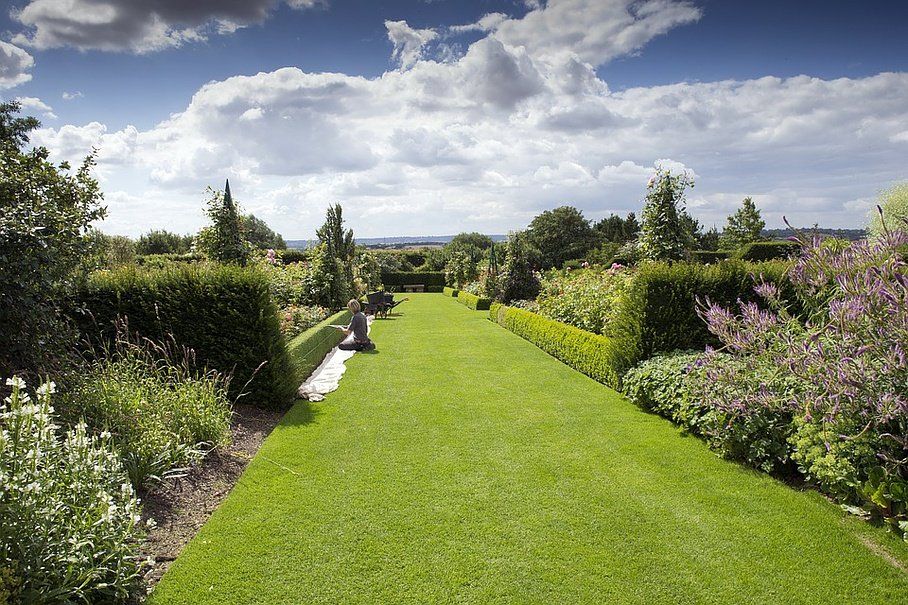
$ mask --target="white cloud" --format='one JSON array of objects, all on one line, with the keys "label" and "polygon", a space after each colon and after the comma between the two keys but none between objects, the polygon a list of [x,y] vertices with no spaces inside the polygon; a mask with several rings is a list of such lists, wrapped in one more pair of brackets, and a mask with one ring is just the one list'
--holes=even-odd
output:
[{"label": "white cloud", "polygon": [[[244,26],[264,21],[281,0],[250,0],[225,2],[221,0],[66,0],[30,0],[21,8],[12,12],[13,17],[27,29],[14,38],[14,42],[40,49],[71,47],[83,50],[126,51],[141,53],[153,52],[191,42],[205,40],[211,34],[229,34]],[[322,4],[322,0],[286,0],[286,4],[298,10]]]},{"label": "white cloud", "polygon": [[[571,42],[541,35],[534,47],[510,45],[500,29],[473,43],[457,61],[408,60],[406,70],[392,70],[372,79],[333,73],[307,73],[293,67],[209,83],[196,92],[185,109],[145,132],[132,128],[111,132],[100,123],[40,130],[35,139],[53,149],[56,157],[75,159],[97,145],[102,173],[110,187],[134,198],[181,200],[189,210],[201,207],[203,188],[229,177],[239,199],[288,237],[310,237],[326,205],[340,200],[359,235],[452,233],[463,229],[502,233],[526,224],[541,209],[572,202],[594,219],[612,212],[637,211],[654,164],[696,171],[697,185],[689,198],[693,213],[707,225],[719,224],[746,194],[754,197],[771,227],[780,225],[783,213],[797,223],[852,227],[864,221],[854,204],[904,175],[902,134],[908,121],[908,73],[885,73],[865,78],[827,80],[805,77],[674,84],[612,92],[591,67],[598,57],[635,50],[637,43],[597,48],[592,31],[613,31],[616,39],[639,39],[639,22],[663,11],[662,23],[678,21],[689,5],[665,1],[635,4],[633,20],[621,12],[592,13],[610,23],[590,22],[587,13],[573,17],[589,30]],[[132,201],[134,233],[170,221],[154,205]],[[175,214],[180,231],[198,228],[201,215],[190,210]],[[560,14],[560,5],[576,5],[575,0],[551,1],[544,10]]]},{"label": "white cloud", "polygon": [[52,108],[40,99],[35,97],[16,97],[16,100],[20,105],[22,113],[32,115],[40,113],[42,118],[51,119],[57,119],[57,115],[54,113]]},{"label": "white cloud", "polygon": [[393,21],[387,20],[385,24],[387,35],[393,46],[392,59],[398,62],[403,69],[407,69],[413,66],[423,55],[423,47],[430,42],[438,37],[437,32],[432,29],[415,29],[409,26],[406,21]]},{"label": "white cloud", "polygon": [[456,34],[470,32],[487,32],[494,31],[502,23],[510,18],[503,13],[487,13],[477,21],[471,24],[454,26],[449,27],[448,31]]},{"label": "white cloud", "polygon": [[34,66],[34,59],[29,53],[15,45],[4,41],[0,41],[0,89],[11,88],[29,81],[33,78],[28,71]]},{"label": "white cloud", "polygon": [[63,100],[74,100],[79,98],[83,98],[83,93],[79,91],[75,91],[71,92],[65,91],[61,95]]}]

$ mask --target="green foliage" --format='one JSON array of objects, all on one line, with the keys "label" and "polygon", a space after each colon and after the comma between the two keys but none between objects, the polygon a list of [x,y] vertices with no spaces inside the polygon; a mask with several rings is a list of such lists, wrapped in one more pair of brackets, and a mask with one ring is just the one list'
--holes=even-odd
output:
[{"label": "green foliage", "polygon": [[734,258],[751,262],[756,262],[780,259],[787,259],[798,252],[799,246],[796,242],[786,241],[761,241],[748,243],[734,253]]},{"label": "green foliage", "polygon": [[303,332],[288,342],[287,346],[292,366],[292,374],[297,385],[303,382],[321,363],[327,354],[345,338],[344,333],[330,326],[348,324],[351,319],[350,311],[345,310],[332,315],[315,326]]},{"label": "green foliage", "polygon": [[313,251],[312,274],[317,283],[322,284],[321,295],[315,302],[332,309],[339,309],[345,306],[353,294],[353,265],[356,252],[353,231],[345,228],[340,203],[328,207],[324,224],[316,231],[321,244]]},{"label": "green foliage", "polygon": [[164,230],[152,230],[147,233],[140,236],[136,243],[136,254],[141,255],[174,254],[187,254],[191,252],[193,241],[193,236],[189,235],[181,235]]},{"label": "green foliage", "polygon": [[80,280],[84,261],[92,258],[92,241],[88,234],[90,225],[105,216],[99,184],[90,176],[95,157],[88,156],[74,175],[66,163],[56,167],[48,160],[49,152],[44,148],[25,149],[29,133],[39,125],[36,119],[14,117],[20,106],[14,102],[0,104],[0,199],[3,207],[0,213],[0,355],[0,375],[19,373],[35,376],[60,369],[75,339],[65,318],[67,296]]},{"label": "green foliage", "polygon": [[472,310],[489,310],[491,303],[491,299],[483,298],[474,294],[462,290],[457,293],[457,298],[460,303],[465,305]]},{"label": "green foliage", "polygon": [[526,231],[527,244],[537,251],[542,268],[561,267],[565,260],[582,258],[599,243],[599,235],[579,210],[571,206],[561,206],[553,210],[545,211],[533,219]]},{"label": "green foliage", "polygon": [[243,236],[254,248],[261,249],[268,249],[283,250],[287,247],[285,242],[281,235],[275,232],[262,220],[251,214],[240,217]]},{"label": "green foliage", "polygon": [[697,302],[708,300],[732,306],[737,300],[752,301],[759,299],[753,289],[756,284],[754,277],[762,275],[766,281],[777,285],[785,292],[791,293],[791,287],[785,275],[788,265],[779,261],[753,264],[729,261],[713,265],[704,265],[685,263],[646,263],[640,266],[621,301],[613,322],[604,326],[604,334],[625,340],[632,349],[633,360],[645,360],[656,354],[685,349],[702,350],[705,345],[718,343],[698,314]]},{"label": "green foliage", "polygon": [[639,241],[640,253],[645,260],[668,261],[682,260],[685,256],[685,251],[691,244],[690,221],[683,223],[682,218],[685,214],[685,190],[694,186],[693,179],[686,173],[673,174],[670,170],[659,168],[649,182],[642,215],[642,223]]},{"label": "green foliage", "polygon": [[874,208],[871,212],[867,229],[871,237],[878,239],[882,237],[885,231],[908,230],[908,181],[895,184],[880,193],[878,204],[882,211],[882,218],[878,209]]},{"label": "green foliage", "polygon": [[695,250],[690,252],[691,261],[703,264],[713,264],[729,258],[728,252],[715,250]]},{"label": "green foliage", "polygon": [[138,554],[143,532],[140,526],[139,502],[106,435],[91,436],[82,422],[70,430],[58,431],[52,405],[53,383],[47,383],[29,396],[22,380],[13,378],[5,383],[13,388],[10,397],[0,404],[0,578],[0,591],[15,592],[13,602],[42,605],[80,603],[123,603],[136,594],[148,565]]},{"label": "green foliage", "polygon": [[283,264],[290,264],[308,261],[310,258],[310,250],[305,250],[288,248],[279,251],[279,256]]},{"label": "green foliage", "polygon": [[445,287],[445,274],[442,272],[383,272],[381,275],[381,282],[387,289],[395,288],[399,289],[403,286],[408,285],[416,285]]},{"label": "green foliage", "polygon": [[698,244],[702,251],[718,251],[720,244],[720,233],[714,226],[700,236],[698,240]]},{"label": "green foliage", "polygon": [[534,299],[538,293],[540,288],[539,280],[530,265],[529,254],[525,232],[514,232],[509,235],[506,247],[505,261],[498,282],[499,300],[506,303],[515,300]]},{"label": "green foliage", "polygon": [[467,284],[476,280],[479,274],[477,259],[468,251],[459,249],[454,251],[449,255],[445,270],[445,275],[447,284],[457,288],[462,288]]},{"label": "green foliage", "polygon": [[444,295],[447,296],[456,298],[458,296],[459,290],[457,289],[452,288],[448,287],[444,287],[443,290]]},{"label": "green foliage", "polygon": [[192,367],[193,352],[145,341],[130,342],[121,337],[110,354],[95,361],[81,373],[71,395],[67,396],[62,415],[73,422],[82,420],[97,433],[109,431],[113,444],[134,487],[150,487],[201,459],[207,451],[229,441],[231,408],[227,393],[228,381],[222,374]]},{"label": "green foliage", "polygon": [[382,288],[381,268],[375,254],[364,248],[360,248],[357,252],[354,261],[353,271],[354,275],[355,295],[361,297],[367,293]]},{"label": "green foliage", "polygon": [[692,368],[704,354],[691,351],[680,351],[654,357],[641,363],[627,371],[622,378],[622,390],[631,401],[642,408],[672,420],[697,434],[701,433],[699,426],[699,415],[688,411],[691,400],[690,391],[684,380]]},{"label": "green foliage", "polygon": [[493,241],[491,237],[477,232],[472,232],[468,233],[464,232],[454,236],[447,246],[452,249],[457,249],[463,247],[473,247],[482,250],[486,250],[493,246]]},{"label": "green foliage", "polygon": [[630,364],[624,353],[625,348],[620,341],[586,331],[542,316],[529,311],[503,305],[496,305],[496,314],[490,318],[502,326],[534,344],[541,349],[569,366],[601,383],[614,388],[618,388],[621,375]]},{"label": "green foliage", "polygon": [[629,241],[633,241],[637,238],[640,227],[639,223],[636,218],[635,214],[631,212],[623,220],[619,215],[611,214],[607,217],[599,221],[594,225],[594,229],[598,232],[601,238],[606,242],[620,245]]},{"label": "green foliage", "polygon": [[281,332],[285,338],[290,339],[307,330],[313,327],[330,315],[330,311],[326,307],[298,305],[292,304],[293,305],[282,306],[280,310]]},{"label": "green foliage", "polygon": [[765,228],[765,224],[751,197],[745,197],[740,208],[732,215],[728,217],[720,242],[724,249],[734,250],[761,239],[761,232]]},{"label": "green foliage", "polygon": [[176,263],[184,263],[188,264],[201,262],[206,259],[203,255],[195,253],[190,253],[186,254],[155,254],[136,257],[136,264],[140,267],[161,269],[172,265]]},{"label": "green foliage", "polygon": [[592,268],[590,269],[551,271],[543,278],[541,290],[537,298],[538,312],[542,315],[594,333],[601,333],[604,325],[613,320],[620,302],[633,275],[627,269],[612,269]]},{"label": "green foliage", "polygon": [[87,235],[92,241],[92,247],[93,259],[87,263],[94,268],[113,268],[121,266],[135,264],[137,260],[135,242],[128,237],[116,235],[112,236],[104,233],[97,229],[91,229]]},{"label": "green foliage", "polygon": [[228,180],[223,193],[208,188],[210,197],[207,203],[206,213],[212,224],[200,232],[197,238],[196,245],[201,252],[214,261],[222,263],[243,266],[248,262],[250,255],[250,247],[245,239],[243,231],[243,222],[238,208],[231,195]]},{"label": "green foliage", "polygon": [[253,268],[242,268],[220,265],[176,266],[158,271],[127,269],[95,274],[78,294],[78,302],[89,312],[78,317],[86,333],[94,333],[111,342],[115,335],[117,318],[127,316],[130,330],[157,341],[162,341],[172,336],[176,343],[194,350],[200,365],[226,373],[232,373],[230,396],[234,398],[245,392],[244,400],[263,407],[280,408],[291,402],[296,388],[290,368],[276,308],[271,298],[269,278],[261,271]]}]

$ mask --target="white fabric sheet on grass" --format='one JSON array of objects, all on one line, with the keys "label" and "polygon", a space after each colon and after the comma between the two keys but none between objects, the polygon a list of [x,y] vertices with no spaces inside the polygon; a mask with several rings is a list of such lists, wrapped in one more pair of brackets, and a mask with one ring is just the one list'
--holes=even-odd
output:
[{"label": "white fabric sheet on grass", "polygon": [[[345,362],[353,356],[356,351],[345,351],[336,347],[329,352],[321,363],[298,389],[299,396],[310,401],[324,401],[325,395],[337,389],[340,381],[346,369]],[[371,326],[374,316],[367,316],[367,331],[371,333]],[[343,342],[352,342],[354,337],[351,333]]]}]

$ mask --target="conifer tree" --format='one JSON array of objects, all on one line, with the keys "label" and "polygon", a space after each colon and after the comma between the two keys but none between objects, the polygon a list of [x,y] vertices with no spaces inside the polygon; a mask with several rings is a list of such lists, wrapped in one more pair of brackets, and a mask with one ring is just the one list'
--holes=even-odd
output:
[{"label": "conifer tree", "polygon": [[212,224],[201,231],[198,238],[198,247],[213,260],[227,264],[234,264],[244,266],[248,261],[250,251],[248,245],[243,236],[242,217],[232,197],[228,180],[223,194],[209,189],[211,196],[207,203],[206,213]]},{"label": "conifer tree", "polygon": [[761,231],[765,228],[765,224],[751,197],[745,197],[741,206],[733,215],[729,216],[721,239],[722,246],[726,249],[737,249],[746,244],[761,240]]}]

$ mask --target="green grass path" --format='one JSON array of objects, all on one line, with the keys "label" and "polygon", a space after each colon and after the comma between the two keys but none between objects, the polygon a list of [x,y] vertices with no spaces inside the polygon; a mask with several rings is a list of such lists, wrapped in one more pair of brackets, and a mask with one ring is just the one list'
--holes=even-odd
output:
[{"label": "green grass path", "polygon": [[486,318],[441,295],[416,295],[398,308],[403,315],[373,324],[379,353],[354,355],[338,391],[319,404],[296,406],[270,436],[231,494],[173,565],[151,597],[152,604],[296,603],[908,603],[908,574],[896,566],[908,562],[908,550],[894,538],[844,514],[815,493],[795,491],[760,474],[716,458],[698,439],[681,436],[670,423],[638,410],[614,392],[577,373]]}]

